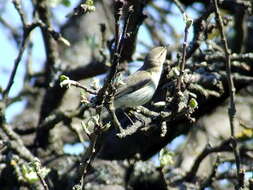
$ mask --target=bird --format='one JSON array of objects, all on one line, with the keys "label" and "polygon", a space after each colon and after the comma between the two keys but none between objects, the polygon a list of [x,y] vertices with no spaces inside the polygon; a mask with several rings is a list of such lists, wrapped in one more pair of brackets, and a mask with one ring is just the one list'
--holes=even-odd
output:
[{"label": "bird", "polygon": [[167,53],[167,48],[163,46],[159,46],[151,49],[149,53],[145,57],[143,66],[134,73],[123,80],[121,84],[116,88],[116,92],[114,98],[113,104],[115,109],[121,108],[122,109],[140,106],[145,104],[149,102],[152,98],[158,86],[161,75],[162,74],[163,64],[165,62]]}]

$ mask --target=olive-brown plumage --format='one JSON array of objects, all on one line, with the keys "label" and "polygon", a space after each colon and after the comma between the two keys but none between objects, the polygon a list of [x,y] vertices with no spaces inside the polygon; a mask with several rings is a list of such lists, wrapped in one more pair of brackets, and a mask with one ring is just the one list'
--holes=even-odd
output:
[{"label": "olive-brown plumage", "polygon": [[119,87],[117,88],[114,100],[114,106],[116,109],[119,108],[136,107],[145,104],[151,100],[155,92],[159,82],[161,75],[164,61],[165,62],[167,51],[166,47],[155,47],[149,52],[145,58],[143,66],[137,71],[133,74],[127,77]]}]

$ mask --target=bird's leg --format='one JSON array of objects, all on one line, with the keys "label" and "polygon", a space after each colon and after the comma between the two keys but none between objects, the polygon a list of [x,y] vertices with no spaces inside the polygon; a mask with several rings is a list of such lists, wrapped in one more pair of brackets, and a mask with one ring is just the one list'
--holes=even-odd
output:
[{"label": "bird's leg", "polygon": [[[136,116],[136,112],[135,114],[131,111],[128,113],[138,121],[141,122],[142,126],[145,126],[146,123],[145,122],[140,116],[139,118],[137,114]],[[133,124],[135,123],[130,119],[130,120],[132,123]],[[129,115],[128,117],[130,118]]]},{"label": "bird's leg", "polygon": [[138,115],[133,114],[133,115],[137,121],[141,122],[142,126],[145,126],[146,124],[144,120],[140,117],[136,116]]},{"label": "bird's leg", "polygon": [[131,123],[133,126],[134,122],[133,121],[125,111],[123,111],[124,114],[128,119]]},{"label": "bird's leg", "polygon": [[110,102],[109,103],[108,110],[111,115],[113,120],[113,123],[119,130],[121,134],[124,130],[121,125],[115,113],[115,109],[113,103],[112,102],[114,101]]}]

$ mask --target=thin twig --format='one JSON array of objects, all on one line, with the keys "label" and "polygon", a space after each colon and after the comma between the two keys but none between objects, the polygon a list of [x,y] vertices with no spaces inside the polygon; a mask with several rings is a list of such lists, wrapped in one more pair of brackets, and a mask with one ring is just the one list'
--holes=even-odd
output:
[{"label": "thin twig", "polygon": [[109,105],[108,109],[110,114],[111,114],[111,115],[113,119],[113,123],[115,126],[116,127],[120,130],[120,133],[123,133],[124,129],[122,128],[120,123],[116,115],[115,110],[113,103],[114,102],[110,102]]},{"label": "thin twig", "polygon": [[[106,103],[105,99],[109,97],[109,99],[108,110],[111,112],[115,123],[120,126],[120,124],[112,107],[111,101],[113,97],[112,97],[114,92],[112,82],[115,77],[116,77],[118,64],[119,64],[119,61],[123,46],[123,41],[124,41],[126,37],[126,33],[129,21],[130,16],[132,12],[133,11],[129,11],[129,13],[126,19],[123,29],[123,31],[118,43],[120,43],[115,47],[118,48],[114,51],[112,65],[109,75],[106,82],[104,86],[99,92],[98,97],[102,98],[99,103],[103,104]],[[90,148],[89,146],[90,151],[88,153],[88,158],[82,163],[86,164],[84,166],[83,173],[81,178],[80,183],[82,190],[86,189],[85,188],[84,180],[87,174],[88,170],[98,151],[99,150],[96,150],[97,139],[99,138],[101,132],[101,127],[97,126],[99,128],[95,131],[94,138],[95,139],[91,139],[91,136],[88,135],[91,141]],[[109,90],[110,90],[110,94],[106,95],[108,91]],[[100,113],[101,115],[102,109],[101,108],[99,115]],[[116,38],[120,36],[115,36]]]},{"label": "thin twig", "polygon": [[37,167],[33,167],[35,168],[35,171],[44,189],[45,190],[49,190],[49,188],[46,182],[43,177],[38,170]]},{"label": "thin twig", "polygon": [[122,15],[122,11],[121,11],[123,4],[121,1],[116,1],[114,6],[115,12],[114,10],[115,26],[115,51],[117,51],[118,50],[120,37],[119,32],[120,25],[119,20],[120,22],[120,18]]},{"label": "thin twig", "polygon": [[232,144],[237,169],[238,181],[238,189],[244,186],[244,180],[239,176],[243,176],[240,167],[240,159],[239,154],[237,150],[237,142],[234,136],[235,120],[234,120],[236,112],[235,103],[235,89],[231,72],[231,63],[230,52],[224,30],[223,21],[219,11],[217,0],[213,0],[213,2],[215,9],[215,17],[221,37],[221,39],[226,59],[226,68],[228,85],[230,98],[228,112],[230,124],[231,135],[234,140]]},{"label": "thin twig", "polygon": [[129,7],[128,15],[127,15],[124,26],[123,27],[123,31],[119,42],[117,52],[119,53],[116,55],[115,66],[115,71],[112,77],[112,80],[110,81],[111,85],[110,85],[112,90],[111,94],[108,96],[110,96],[109,105],[108,109],[113,118],[113,121],[115,125],[120,131],[120,133],[123,133],[123,128],[121,126],[120,122],[119,122],[115,113],[115,109],[113,103],[112,104],[113,100],[115,91],[112,83],[113,79],[115,79],[117,73],[117,69],[119,62],[123,47],[123,44],[126,38],[127,30],[131,14],[132,14],[132,7]]},{"label": "thin twig", "polygon": [[70,86],[74,86],[78,88],[82,89],[87,92],[91,94],[96,95],[97,93],[97,91],[95,90],[90,89],[84,86],[80,83],[76,81],[68,79],[64,80],[60,83],[60,86],[65,86],[69,87]]},{"label": "thin twig", "polygon": [[32,162],[30,161],[34,160],[34,156],[32,154],[25,146],[22,140],[19,135],[15,133],[12,129],[12,127],[4,123],[1,125],[1,128],[8,137],[9,145],[11,149],[15,152],[23,159],[29,162]]},{"label": "thin twig", "polygon": [[131,6],[127,9],[129,9],[128,12],[128,13],[126,17],[125,23],[123,27],[123,30],[119,44],[119,52],[121,56],[121,54],[123,49],[123,45],[127,37],[127,31],[129,24],[131,15],[133,14],[133,6]]},{"label": "thin twig", "polygon": [[[25,34],[24,34],[22,39],[21,46],[20,46],[17,58],[15,60],[13,69],[6,88],[3,93],[3,99],[7,99],[5,98],[8,97],[9,92],[14,82],[14,79],[20,62],[24,51],[25,49],[25,48],[28,38],[29,35]],[[31,32],[30,30],[29,34]]]},{"label": "thin twig", "polygon": [[[124,41],[126,37],[126,33],[129,22],[130,17],[132,13],[132,11],[129,11],[124,25],[122,34],[119,42],[118,49],[117,48],[113,56],[112,67],[110,68],[110,72],[108,76],[104,86],[99,92],[99,97],[103,97],[103,96],[108,89],[112,82],[116,74],[118,65],[122,50]],[[101,100],[100,100],[101,102],[103,101]]]},{"label": "thin twig", "polygon": [[20,4],[21,2],[17,0],[13,0],[13,2],[12,0],[13,4],[19,15],[23,26],[27,25],[26,24],[26,20],[25,22],[26,18],[25,20],[25,15],[22,9]]},{"label": "thin twig", "polygon": [[39,27],[39,23],[35,23],[29,24],[31,25],[26,24],[23,11],[21,9],[20,5],[17,1],[13,1],[15,7],[20,16],[23,26],[23,34],[21,43],[18,54],[17,58],[15,60],[13,69],[6,88],[3,93],[3,99],[6,99],[8,96],[10,90],[14,82],[14,79],[19,65],[23,54],[28,40],[29,35],[33,29],[35,29],[38,25]]},{"label": "thin twig", "polygon": [[[113,106],[111,105],[110,105],[112,101],[113,95],[114,97],[115,90],[113,86],[113,81],[115,78],[117,73],[117,69],[119,64],[121,53],[122,53],[123,45],[127,35],[126,35],[129,22],[132,11],[133,13],[132,7],[129,7],[129,11],[126,18],[123,28],[119,43],[117,46],[117,48],[114,53],[113,58],[112,66],[108,77],[106,82],[102,89],[98,92],[98,98],[102,98],[101,103],[102,104],[106,103],[109,111],[112,114],[113,120],[116,125],[116,127],[118,127],[121,132],[122,130],[120,124],[118,120],[114,111],[111,111],[115,109],[111,107]],[[109,104],[107,104],[106,101],[106,97],[109,100],[107,100]],[[105,92],[109,92],[110,93],[105,93]],[[105,95],[108,94],[107,96]]]},{"label": "thin twig", "polygon": [[230,104],[229,113],[231,132],[231,136],[234,136],[234,119],[236,111],[235,106],[234,100],[235,98],[235,90],[231,72],[231,64],[230,51],[228,47],[227,40],[224,31],[222,18],[221,18],[218,7],[217,0],[213,0],[215,8],[216,21],[218,25],[219,30],[221,35],[221,39],[223,46],[226,59],[226,68],[228,84],[230,97]]},{"label": "thin twig", "polygon": [[91,165],[91,164],[95,157],[99,149],[98,147],[96,151],[96,149],[97,141],[99,137],[101,134],[100,128],[98,128],[97,131],[94,132],[94,136],[92,140],[92,137],[88,134],[87,134],[89,138],[91,143],[88,149],[87,148],[88,154],[88,158],[86,158],[86,160],[82,163],[84,164],[83,169],[82,178],[81,176],[80,184],[82,188],[82,190],[85,190],[85,185],[84,181],[86,176],[88,172],[88,170]]},{"label": "thin twig", "polygon": [[182,14],[186,13],[185,12],[182,4],[177,0],[173,0],[173,1],[176,5]]},{"label": "thin twig", "polygon": [[231,138],[224,141],[219,145],[214,147],[212,147],[209,145],[206,146],[203,150],[198,156],[195,160],[195,161],[191,169],[182,180],[183,181],[187,181],[189,182],[193,180],[196,175],[197,172],[200,165],[206,156],[207,156],[212,153],[218,152],[231,151],[231,143],[232,139]]},{"label": "thin twig", "polygon": [[185,31],[183,46],[183,50],[182,59],[179,65],[180,69],[179,78],[178,76],[177,85],[177,89],[180,93],[181,89],[181,85],[183,78],[184,70],[186,62],[186,54],[187,44],[188,32],[190,25],[186,24],[185,30],[184,33]]},{"label": "thin twig", "polygon": [[189,59],[200,46],[202,41],[204,41],[204,40],[203,36],[206,30],[206,21],[211,14],[212,14],[214,9],[213,6],[209,6],[203,13],[200,17],[194,20],[193,27],[193,38],[191,42],[189,43],[191,44],[187,51],[186,59]]},{"label": "thin twig", "polygon": [[184,32],[184,36],[183,49],[181,62],[179,64],[180,71],[179,76],[177,82],[177,93],[181,91],[181,85],[183,78],[184,70],[186,62],[186,58],[187,42],[188,37],[189,29],[192,24],[193,21],[189,18],[185,12],[183,7],[179,1],[177,0],[173,0],[177,7],[178,7],[184,18],[185,24],[186,24]]}]

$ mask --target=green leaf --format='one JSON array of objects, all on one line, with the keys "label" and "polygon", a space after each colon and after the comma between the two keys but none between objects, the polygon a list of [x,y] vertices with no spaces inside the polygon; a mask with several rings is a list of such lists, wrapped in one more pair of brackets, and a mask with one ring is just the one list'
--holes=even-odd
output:
[{"label": "green leaf", "polygon": [[62,0],[62,2],[61,2],[64,6],[69,7],[71,6],[71,1],[69,0]]},{"label": "green leaf", "polygon": [[189,102],[189,106],[194,109],[198,107],[198,103],[195,98],[191,98]]},{"label": "green leaf", "polygon": [[32,184],[38,181],[39,179],[39,178],[34,169],[31,167],[27,165],[22,165],[21,169],[22,173],[23,176],[27,183],[28,182],[30,184]]},{"label": "green leaf", "polygon": [[[21,171],[24,179],[29,183],[32,184],[40,180],[38,176],[39,173],[43,178],[47,176],[50,171],[51,170],[45,167],[42,167],[39,159],[37,158],[36,157],[33,161],[22,165],[21,167]],[[38,172],[38,174],[36,173]],[[36,171],[37,169],[37,172]]]},{"label": "green leaf", "polygon": [[174,163],[173,159],[174,153],[165,148],[164,148],[160,151],[159,156],[160,165],[163,169],[163,167],[171,165]]},{"label": "green leaf", "polygon": [[65,75],[60,75],[60,82],[64,81],[65,80],[70,80],[68,79],[70,78]]},{"label": "green leaf", "polygon": [[93,0],[87,0],[86,3],[86,5],[93,6],[94,4]]}]

